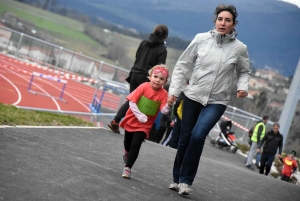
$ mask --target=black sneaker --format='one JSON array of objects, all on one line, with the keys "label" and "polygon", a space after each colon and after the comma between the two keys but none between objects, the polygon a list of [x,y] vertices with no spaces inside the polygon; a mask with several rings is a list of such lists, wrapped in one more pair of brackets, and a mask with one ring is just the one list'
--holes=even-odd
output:
[{"label": "black sneaker", "polygon": [[119,125],[119,123],[116,123],[115,120],[112,120],[110,124],[108,124],[108,127],[114,132],[120,134]]}]

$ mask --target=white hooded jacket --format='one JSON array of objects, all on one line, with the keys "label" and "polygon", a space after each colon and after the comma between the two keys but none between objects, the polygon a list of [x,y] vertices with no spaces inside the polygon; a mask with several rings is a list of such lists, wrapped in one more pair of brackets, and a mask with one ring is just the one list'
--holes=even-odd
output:
[{"label": "white hooded jacket", "polygon": [[[208,32],[197,34],[177,62],[173,71],[171,82],[169,90],[169,94],[178,97],[184,87],[184,94],[189,98],[200,103],[205,106],[208,104],[222,104],[227,106],[230,101],[232,81],[233,81],[234,71],[236,68],[237,84],[237,90],[241,90],[248,91],[248,85],[250,74],[250,64],[248,55],[247,46],[234,37],[237,35],[234,29],[231,34],[221,35],[214,29]],[[193,71],[188,86],[186,86],[185,77],[188,71]]]}]

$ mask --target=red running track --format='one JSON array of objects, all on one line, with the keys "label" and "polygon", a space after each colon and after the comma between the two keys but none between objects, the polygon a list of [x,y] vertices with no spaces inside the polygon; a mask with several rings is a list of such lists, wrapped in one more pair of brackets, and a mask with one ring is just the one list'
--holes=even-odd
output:
[{"label": "red running track", "polygon": [[[0,54],[0,102],[6,104],[20,106],[39,108],[46,109],[79,112],[90,112],[89,104],[91,104],[95,91],[94,87],[84,84],[70,78],[70,76],[61,76],[57,71],[55,72],[51,69],[27,62],[22,61],[2,54]],[[29,93],[28,88],[32,72],[37,72],[42,74],[67,80],[67,84],[62,98],[68,102],[66,103],[58,99],[38,94]],[[62,89],[62,83],[57,82],[35,76],[31,88],[31,90],[51,96],[59,97]],[[103,107],[109,108],[114,110],[118,109],[119,105],[120,97],[114,94],[106,92],[105,94],[105,98],[102,103]],[[98,94],[102,94],[102,91],[98,89]]]}]

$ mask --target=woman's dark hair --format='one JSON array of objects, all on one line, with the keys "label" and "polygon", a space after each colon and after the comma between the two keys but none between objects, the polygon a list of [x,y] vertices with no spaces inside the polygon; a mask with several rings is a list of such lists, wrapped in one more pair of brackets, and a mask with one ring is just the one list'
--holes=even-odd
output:
[{"label": "woman's dark hair", "polygon": [[168,36],[168,27],[166,25],[160,24],[161,25],[157,25],[154,30],[153,33],[154,35],[158,36],[163,40],[165,40]]},{"label": "woman's dark hair", "polygon": [[214,14],[215,15],[214,22],[216,21],[219,14],[220,13],[224,11],[227,11],[231,13],[233,17],[233,23],[236,24],[239,22],[236,19],[238,15],[237,11],[235,7],[235,6],[232,5],[220,4],[216,7]]}]

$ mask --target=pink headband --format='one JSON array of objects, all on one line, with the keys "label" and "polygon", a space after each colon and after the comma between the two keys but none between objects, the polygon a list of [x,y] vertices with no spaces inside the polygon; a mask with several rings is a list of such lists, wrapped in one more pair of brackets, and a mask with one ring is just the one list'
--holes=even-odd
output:
[{"label": "pink headband", "polygon": [[154,74],[162,73],[164,77],[168,77],[168,71],[164,68],[160,67],[156,67],[153,71]]}]

